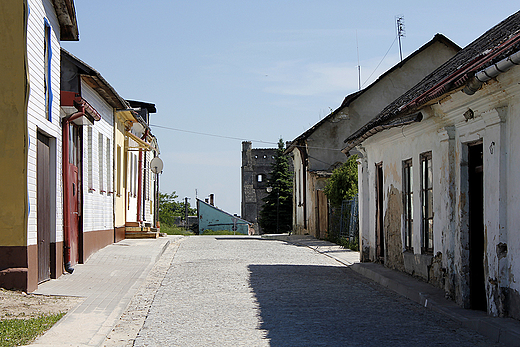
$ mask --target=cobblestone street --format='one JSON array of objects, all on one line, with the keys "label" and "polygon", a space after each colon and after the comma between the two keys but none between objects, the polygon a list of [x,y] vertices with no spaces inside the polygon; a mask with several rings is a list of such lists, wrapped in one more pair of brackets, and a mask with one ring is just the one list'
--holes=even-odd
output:
[{"label": "cobblestone street", "polygon": [[442,315],[422,307],[360,276],[341,264],[306,247],[300,247],[285,242],[255,238],[226,236],[216,237],[189,237],[182,241],[161,286],[158,290],[143,327],[135,341],[135,346],[424,346],[495,346],[490,341],[474,332],[459,326]]}]

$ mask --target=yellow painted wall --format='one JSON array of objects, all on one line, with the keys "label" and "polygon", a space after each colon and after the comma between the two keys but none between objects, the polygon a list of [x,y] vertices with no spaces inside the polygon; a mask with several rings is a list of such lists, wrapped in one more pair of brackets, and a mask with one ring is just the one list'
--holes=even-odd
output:
[{"label": "yellow painted wall", "polygon": [[[126,172],[125,163],[126,153],[124,132],[125,132],[123,121],[120,117],[116,117],[114,143],[115,147],[114,150],[115,166],[114,175],[115,197],[115,204],[114,208],[115,218],[115,227],[124,226],[126,221],[126,192],[124,184]],[[118,150],[120,152],[119,163],[118,160]]]},{"label": "yellow painted wall", "polygon": [[27,104],[29,92],[29,86],[27,60],[27,1],[0,1],[0,60],[0,161],[1,165],[0,174],[0,223],[0,246],[27,246],[27,217],[28,213],[27,170],[28,139],[27,122]]}]

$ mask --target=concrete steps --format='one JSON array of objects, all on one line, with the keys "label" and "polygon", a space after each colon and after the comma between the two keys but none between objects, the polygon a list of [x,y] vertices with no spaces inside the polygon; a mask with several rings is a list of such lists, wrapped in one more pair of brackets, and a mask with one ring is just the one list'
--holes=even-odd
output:
[{"label": "concrete steps", "polygon": [[128,222],[125,226],[125,238],[130,239],[156,238],[160,237],[160,234],[157,228],[153,228],[148,226],[141,226],[136,222]]}]

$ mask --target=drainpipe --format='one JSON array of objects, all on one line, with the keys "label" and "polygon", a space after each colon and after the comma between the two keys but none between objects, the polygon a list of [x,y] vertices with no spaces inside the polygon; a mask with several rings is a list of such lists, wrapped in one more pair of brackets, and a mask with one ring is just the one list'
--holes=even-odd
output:
[{"label": "drainpipe", "polygon": [[467,95],[472,95],[481,88],[484,83],[496,77],[500,74],[506,72],[515,65],[520,65],[520,50],[506,58],[476,73],[474,77],[469,81],[463,90]]},{"label": "drainpipe", "polygon": [[85,108],[82,103],[78,108],[79,111],[62,119],[62,177],[64,190],[63,195],[64,205],[63,203],[64,237],[64,257],[65,269],[68,273],[72,274],[74,270],[71,264],[71,253],[70,216],[71,212],[69,208],[70,198],[69,200],[70,195],[69,166],[69,128],[70,122],[85,115]]}]

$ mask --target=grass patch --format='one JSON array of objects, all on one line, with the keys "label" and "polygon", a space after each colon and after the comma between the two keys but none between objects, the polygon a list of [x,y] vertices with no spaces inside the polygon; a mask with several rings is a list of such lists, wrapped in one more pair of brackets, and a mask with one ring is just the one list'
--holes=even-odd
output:
[{"label": "grass patch", "polygon": [[160,228],[160,232],[165,233],[169,235],[182,235],[186,236],[193,235],[195,234],[190,230],[186,230],[184,227],[173,226],[162,224]]},{"label": "grass patch", "polygon": [[202,235],[244,235],[244,234],[237,232],[230,231],[226,230],[213,230],[207,229],[203,231]]},{"label": "grass patch", "polygon": [[58,313],[60,314],[44,315],[37,318],[25,319],[12,319],[0,321],[0,347],[7,347],[25,345],[49,329],[58,321],[62,318],[65,313]]}]

